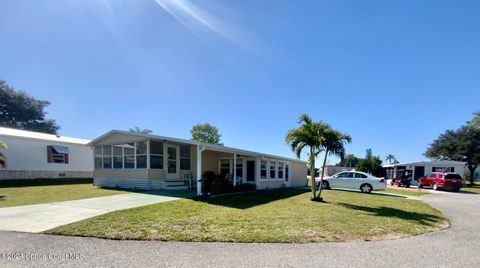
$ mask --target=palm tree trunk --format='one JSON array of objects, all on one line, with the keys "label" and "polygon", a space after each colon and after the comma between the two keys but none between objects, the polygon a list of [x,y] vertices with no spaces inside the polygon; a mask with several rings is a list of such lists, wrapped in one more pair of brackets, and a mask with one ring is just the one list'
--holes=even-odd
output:
[{"label": "palm tree trunk", "polygon": [[328,154],[328,149],[327,151],[326,149],[325,154],[324,160],[322,166],[322,171],[320,175],[320,185],[318,193],[317,198],[320,198],[321,196],[322,187],[325,169],[326,162]]},{"label": "palm tree trunk", "polygon": [[310,153],[310,158],[311,167],[310,165],[311,182],[312,198],[314,199],[316,196],[315,177],[315,155],[313,151],[313,148],[311,148]]}]

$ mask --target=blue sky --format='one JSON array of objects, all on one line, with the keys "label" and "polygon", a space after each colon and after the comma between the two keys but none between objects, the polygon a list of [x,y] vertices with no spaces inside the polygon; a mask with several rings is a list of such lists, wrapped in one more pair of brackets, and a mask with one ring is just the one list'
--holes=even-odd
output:
[{"label": "blue sky", "polygon": [[168,0],[40,1],[2,0],[0,4],[0,78],[15,88],[23,90],[38,98],[52,101],[47,113],[62,126],[60,134],[92,139],[111,129],[126,129],[136,126],[148,128],[161,135],[189,138],[191,125],[206,121],[219,127],[225,145],[293,157],[290,149],[284,142],[285,133],[296,126],[298,115],[308,113],[316,120],[322,120],[354,137],[346,151],[362,157],[368,147],[377,155],[395,154],[400,161],[420,160],[427,145],[447,128],[455,128],[471,118],[473,112],[480,110],[480,1],[319,1],[237,0],[181,1]]}]

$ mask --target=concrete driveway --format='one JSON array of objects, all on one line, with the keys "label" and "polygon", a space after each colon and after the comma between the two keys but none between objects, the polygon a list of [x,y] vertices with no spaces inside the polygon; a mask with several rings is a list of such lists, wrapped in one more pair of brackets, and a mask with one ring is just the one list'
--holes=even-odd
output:
[{"label": "concrete driveway", "polygon": [[126,209],[158,203],[179,199],[183,193],[172,194],[159,191],[154,192],[138,193],[132,193],[101,197],[44,204],[20,206],[0,208],[0,230],[5,231],[34,232],[41,232],[59,226],[82,220],[99,215],[118,210]]},{"label": "concrete driveway", "polygon": [[[369,242],[330,243],[310,244],[245,244],[223,243],[195,243],[140,241],[117,241],[88,238],[55,236],[36,234],[8,232],[0,232],[0,254],[6,252],[20,253],[16,259],[0,259],[0,266],[12,266],[22,267],[26,266],[45,267],[49,266],[92,267],[100,266],[119,267],[232,267],[401,267],[480,267],[480,255],[477,251],[480,247],[480,195],[441,192],[423,197],[425,201],[442,211],[452,222],[452,227],[443,231],[407,238],[392,240]],[[39,258],[35,260],[27,259],[25,253],[34,254],[52,253],[51,257]],[[65,259],[67,253],[77,253]],[[72,256],[79,256],[75,260]]]}]

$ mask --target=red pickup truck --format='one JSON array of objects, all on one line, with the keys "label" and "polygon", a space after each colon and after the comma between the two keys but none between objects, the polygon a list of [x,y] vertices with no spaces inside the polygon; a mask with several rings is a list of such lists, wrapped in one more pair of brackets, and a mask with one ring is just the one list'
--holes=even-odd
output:
[{"label": "red pickup truck", "polygon": [[422,188],[425,186],[431,187],[435,190],[442,189],[446,189],[458,192],[463,185],[463,180],[461,176],[457,174],[453,173],[432,172],[432,173],[424,177],[420,177],[418,188]]}]

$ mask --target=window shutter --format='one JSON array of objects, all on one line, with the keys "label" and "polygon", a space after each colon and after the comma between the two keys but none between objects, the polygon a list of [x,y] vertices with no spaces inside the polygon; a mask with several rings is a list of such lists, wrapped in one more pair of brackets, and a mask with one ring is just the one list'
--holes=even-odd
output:
[{"label": "window shutter", "polygon": [[64,154],[64,163],[67,164],[69,163],[69,154]]},{"label": "window shutter", "polygon": [[53,163],[53,159],[52,155],[53,151],[53,147],[51,146],[47,146],[47,163]]}]

